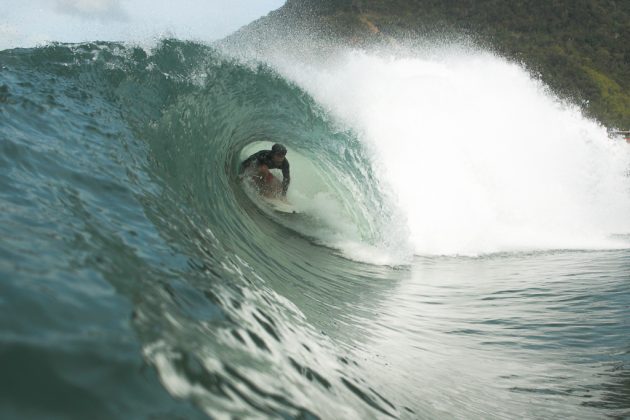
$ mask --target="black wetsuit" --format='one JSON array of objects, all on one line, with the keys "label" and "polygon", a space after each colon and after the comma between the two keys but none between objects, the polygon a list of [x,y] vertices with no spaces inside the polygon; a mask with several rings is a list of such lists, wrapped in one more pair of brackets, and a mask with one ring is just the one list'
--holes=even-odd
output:
[{"label": "black wetsuit", "polygon": [[279,166],[275,164],[272,157],[274,153],[270,150],[262,150],[249,157],[241,163],[239,173],[243,174],[247,168],[256,168],[264,164],[270,169],[281,169],[283,177],[282,186],[282,194],[286,195],[290,181],[290,172],[288,160],[285,158]]}]

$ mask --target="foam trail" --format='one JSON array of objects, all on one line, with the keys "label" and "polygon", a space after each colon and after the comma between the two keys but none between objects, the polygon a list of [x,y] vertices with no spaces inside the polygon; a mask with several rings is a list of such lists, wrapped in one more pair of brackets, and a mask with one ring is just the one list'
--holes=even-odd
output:
[{"label": "foam trail", "polygon": [[372,53],[349,51],[326,63],[306,64],[275,60],[279,71],[305,89],[337,119],[354,130],[373,153],[375,167],[387,188],[391,188],[407,220],[412,242],[417,254],[476,254],[527,250],[625,247],[629,245],[610,236],[630,233],[630,198],[627,173],[630,163],[630,152],[626,144],[609,139],[604,127],[582,116],[579,110],[562,103],[523,69],[489,53],[451,48],[410,57],[385,57]]}]

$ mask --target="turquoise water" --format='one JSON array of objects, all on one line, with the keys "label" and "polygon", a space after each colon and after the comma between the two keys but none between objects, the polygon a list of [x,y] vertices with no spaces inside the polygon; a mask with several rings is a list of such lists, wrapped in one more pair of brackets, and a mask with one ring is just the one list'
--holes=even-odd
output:
[{"label": "turquoise water", "polygon": [[[630,416],[630,256],[626,218],[620,217],[628,199],[628,175],[601,175],[628,169],[627,151],[598,138],[598,129],[581,119],[562,122],[584,134],[586,148],[552,162],[570,195],[545,195],[534,173],[521,178],[507,167],[520,167],[514,160],[501,169],[536,206],[505,215],[518,199],[492,179],[492,166],[472,149],[458,149],[454,139],[447,153],[465,168],[485,167],[468,187],[497,205],[495,226],[471,200],[466,208],[479,218],[464,219],[444,197],[427,194],[419,205],[394,170],[408,150],[439,160],[441,149],[408,145],[404,150],[393,135],[383,149],[378,134],[392,127],[378,123],[382,109],[362,116],[355,110],[372,107],[371,98],[348,93],[349,79],[331,89],[327,83],[344,74],[289,68],[276,62],[243,63],[208,46],[167,39],[150,50],[110,42],[0,51],[0,314],[0,418],[437,418],[593,418]],[[293,178],[289,197],[302,212],[299,216],[276,214],[252,201],[237,180],[238,162],[251,150],[277,140],[288,146]],[[535,143],[515,153],[536,156],[539,174],[547,175],[544,157],[556,152]],[[376,64],[369,80],[393,112],[402,113],[387,92],[397,92],[394,85],[382,90]],[[577,196],[584,205],[579,217],[561,217],[564,202]],[[584,191],[572,190],[572,167],[584,171],[589,156]],[[457,187],[446,176],[435,177],[421,191]],[[531,222],[548,213],[558,231]],[[499,150],[503,150],[479,140],[479,150]],[[527,225],[533,234],[522,233],[516,223]],[[442,224],[441,214],[449,214],[449,225]]]}]

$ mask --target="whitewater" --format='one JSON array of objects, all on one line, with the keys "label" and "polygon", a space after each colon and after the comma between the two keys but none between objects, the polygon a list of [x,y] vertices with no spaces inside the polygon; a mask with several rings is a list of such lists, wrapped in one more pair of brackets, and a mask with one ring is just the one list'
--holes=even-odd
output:
[{"label": "whitewater", "polygon": [[[421,47],[364,49],[303,44],[299,51],[269,46],[252,54],[237,44],[215,46],[167,38],[150,47],[110,42],[63,44],[0,51],[0,187],[1,359],[0,416],[4,418],[437,418],[587,418],[628,416],[628,306],[630,299],[630,148],[573,104],[559,98],[525,68],[478,47],[451,41]],[[248,155],[275,142],[287,145],[292,177],[288,198],[300,213],[283,215],[263,205],[238,179],[238,164]]]},{"label": "whitewater", "polygon": [[416,52],[416,57],[376,56],[355,50],[332,59],[333,65],[303,65],[276,59],[283,74],[309,92],[335,119],[356,132],[368,149],[375,168],[403,215],[399,223],[408,225],[414,252],[421,255],[466,255],[546,249],[590,249],[627,247],[629,243],[616,240],[613,235],[628,232],[630,204],[627,185],[628,149],[622,141],[610,139],[605,127],[583,117],[577,107],[563,102],[521,67],[483,51],[466,50],[448,45],[440,51]]}]

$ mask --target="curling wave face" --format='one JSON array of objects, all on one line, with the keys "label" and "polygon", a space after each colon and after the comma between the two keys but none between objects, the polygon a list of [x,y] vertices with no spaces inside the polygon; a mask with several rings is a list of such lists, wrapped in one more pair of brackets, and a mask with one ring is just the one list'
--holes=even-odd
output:
[{"label": "curling wave face", "polygon": [[[185,42],[165,41],[151,51],[112,43],[65,45],[2,52],[2,133],[4,153],[3,203],[4,256],[14,260],[15,268],[4,265],[9,310],[30,318],[35,314],[64,313],[71,315],[41,322],[41,330],[77,341],[68,347],[79,365],[87,362],[86,348],[94,348],[98,357],[108,360],[105,371],[127,365],[128,402],[141,393],[154,395],[131,411],[190,410],[175,401],[165,400],[161,407],[150,403],[162,387],[137,382],[133,357],[119,364],[110,361],[120,356],[107,350],[118,340],[109,322],[134,326],[117,331],[124,343],[140,338],[144,357],[155,367],[160,381],[171,395],[194,400],[201,411],[292,416],[312,412],[331,417],[339,413],[358,418],[397,410],[373,388],[361,383],[359,371],[317,328],[318,320],[328,325],[330,312],[340,311],[366,278],[388,277],[388,269],[357,264],[346,258],[357,248],[356,258],[365,258],[362,249],[376,249],[383,241],[378,220],[369,209],[375,206],[387,211],[378,194],[364,150],[352,133],[335,130],[309,96],[262,64],[253,68],[222,57],[210,47]],[[311,162],[306,174],[296,165],[292,193],[310,214],[311,228],[304,232],[260,211],[246,195],[238,181],[237,170],[243,148],[269,138],[284,142],[301,160]],[[30,281],[40,271],[53,284],[54,298],[46,302],[21,288],[21,282]],[[65,339],[40,342],[49,347],[50,359],[43,368],[51,370],[64,358]],[[303,294],[301,278],[317,298],[298,308],[282,294]],[[30,341],[31,332],[12,324],[16,338],[4,342],[10,347],[31,349],[19,337]],[[93,391],[104,413],[112,413],[106,390],[100,388]],[[84,328],[102,333],[101,346],[82,336]],[[321,185],[313,191],[301,176],[317,177]],[[92,414],[88,405],[74,407],[76,416]],[[82,321],[86,304],[94,306],[90,320]],[[350,226],[338,233],[339,216]],[[330,207],[337,211],[337,220],[326,214]],[[65,411],[73,404],[61,401],[59,406]],[[134,348],[120,354],[136,355]],[[54,372],[52,382],[63,380]],[[357,398],[358,405],[344,402]]]}]

